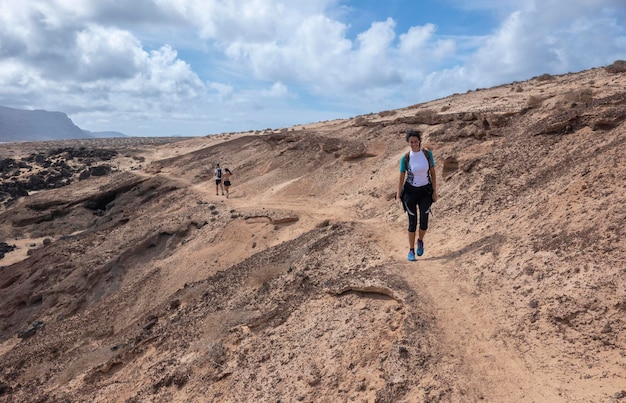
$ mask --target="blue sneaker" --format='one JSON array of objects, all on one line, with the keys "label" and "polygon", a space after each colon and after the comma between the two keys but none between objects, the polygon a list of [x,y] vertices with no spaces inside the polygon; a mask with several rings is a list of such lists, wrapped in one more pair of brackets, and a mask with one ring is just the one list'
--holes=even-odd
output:
[{"label": "blue sneaker", "polygon": [[417,256],[422,256],[424,252],[424,245],[423,241],[418,239],[417,244]]},{"label": "blue sneaker", "polygon": [[411,249],[408,254],[408,260],[411,261],[415,261],[418,259],[416,259],[414,251]]}]

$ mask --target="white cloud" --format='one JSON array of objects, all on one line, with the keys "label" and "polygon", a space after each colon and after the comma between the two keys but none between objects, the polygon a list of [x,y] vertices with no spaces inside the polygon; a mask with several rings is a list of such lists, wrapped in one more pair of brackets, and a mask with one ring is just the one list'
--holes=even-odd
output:
[{"label": "white cloud", "polygon": [[43,108],[71,113],[88,113],[80,111],[96,110],[119,114],[139,114],[149,117],[162,115],[164,110],[177,114],[190,109],[186,104],[203,96],[206,90],[204,83],[185,61],[179,59],[176,51],[166,44],[155,50],[145,50],[140,40],[129,31],[110,26],[104,26],[79,17],[92,14],[98,10],[85,5],[113,6],[115,2],[99,3],[56,0],[52,2],[28,1],[9,7],[7,1],[0,2],[0,18],[4,24],[0,28],[0,84],[3,89],[0,99],[0,104],[21,107]]},{"label": "white cloud", "polygon": [[124,79],[133,77],[137,73],[143,52],[140,43],[131,33],[114,29],[97,26],[90,26],[77,34],[75,51],[78,60],[77,67],[81,78],[88,81],[112,78]]},{"label": "white cloud", "polygon": [[264,91],[264,95],[270,98],[286,98],[293,97],[293,95],[289,93],[288,87],[283,84],[278,82],[274,83],[268,91]]},{"label": "white cloud", "polygon": [[[209,125],[252,124],[267,125],[261,120],[271,115],[275,121],[317,116],[334,109],[339,113],[368,112],[399,107],[459,92],[527,78],[537,74],[575,71],[615,61],[626,53],[625,4],[619,0],[531,0],[450,0],[446,3],[499,16],[501,23],[484,36],[454,37],[440,31],[435,21],[400,29],[394,19],[383,16],[361,32],[353,32],[344,0],[138,0],[130,3],[113,0],[0,0],[0,105],[43,108],[73,113],[87,122],[111,122],[145,118],[158,127],[155,121],[187,122],[186,127]],[[326,111],[299,111],[308,105],[326,105]],[[274,106],[279,112],[267,113]]]},{"label": "white cloud", "polygon": [[351,43],[344,38],[346,26],[319,15],[315,15],[301,22],[299,26],[286,37],[277,37],[272,41],[261,43],[232,42],[225,53],[237,63],[247,63],[258,78],[265,80],[292,81],[316,81],[325,74],[330,66],[350,50]]},{"label": "white cloud", "polygon": [[375,22],[371,25],[370,29],[362,33],[357,36],[357,41],[360,45],[360,54],[365,58],[385,57],[388,49],[392,43],[395,37],[395,23],[392,18],[387,18],[387,20],[383,22]]},{"label": "white cloud", "polygon": [[390,18],[383,22],[376,22],[366,31],[358,35],[357,40],[353,43],[345,37],[347,28],[344,24],[316,15],[302,21],[298,28],[287,38],[279,38],[275,41],[264,43],[243,43],[239,42],[231,44],[226,54],[240,63],[249,63],[258,78],[265,80],[289,82],[296,82],[307,85],[309,90],[316,93],[335,94],[344,93],[347,89],[354,90],[364,86],[364,82],[369,86],[378,86],[401,81],[400,75],[390,58],[395,35],[394,31],[395,23]]},{"label": "white cloud", "polygon": [[337,0],[291,0],[287,2],[271,0],[230,0],[226,2],[215,0],[177,0],[173,1],[161,0],[159,6],[170,10],[197,28],[201,38],[208,40],[213,40],[226,45],[232,42],[244,42],[248,43],[272,41],[281,37],[287,37],[305,20],[312,16],[322,15],[329,6],[337,2]]},{"label": "white cloud", "polygon": [[209,88],[213,89],[214,90],[219,94],[220,100],[224,100],[228,98],[233,94],[234,90],[234,88],[230,85],[228,85],[221,83],[214,82],[209,84]]},{"label": "white cloud", "polygon": [[410,27],[407,33],[400,35],[400,43],[399,47],[403,55],[410,57],[421,50],[423,48],[429,45],[429,41],[431,40],[436,29],[435,25],[430,23],[420,27],[416,26]]},{"label": "white cloud", "polygon": [[[468,38],[472,43],[466,48],[472,50],[466,61],[448,69],[430,72],[419,86],[420,100],[428,100],[471,89],[482,88],[529,78],[545,73],[556,74],[576,71],[611,63],[625,54],[626,34],[624,24],[619,22],[620,16],[623,20],[626,9],[616,1],[600,0],[592,6],[585,0],[574,0],[564,5],[562,1],[548,0],[539,2],[527,1],[525,7],[510,13],[490,36],[479,38]],[[462,38],[457,38],[459,47],[466,46]]]},{"label": "white cloud", "polygon": [[454,40],[450,39],[435,39],[436,26],[430,23],[423,26],[416,26],[410,27],[407,33],[400,35],[399,51],[401,59],[413,66],[436,66],[439,61],[447,57],[454,56],[456,49],[456,44]]}]

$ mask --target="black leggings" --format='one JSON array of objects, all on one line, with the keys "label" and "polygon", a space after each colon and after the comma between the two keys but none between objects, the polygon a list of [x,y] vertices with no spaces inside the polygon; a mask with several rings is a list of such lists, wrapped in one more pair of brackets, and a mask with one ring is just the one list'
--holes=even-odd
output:
[{"label": "black leggings", "polygon": [[417,228],[417,213],[419,207],[419,228],[424,231],[428,229],[428,220],[431,206],[433,202],[432,197],[433,190],[431,184],[419,187],[415,187],[407,183],[405,183],[403,188],[402,201],[409,218],[409,223],[408,232],[416,232]]}]

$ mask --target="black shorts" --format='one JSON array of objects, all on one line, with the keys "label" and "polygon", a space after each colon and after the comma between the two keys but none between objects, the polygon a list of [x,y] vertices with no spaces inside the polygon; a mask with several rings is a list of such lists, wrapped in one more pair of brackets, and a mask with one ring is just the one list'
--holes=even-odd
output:
[{"label": "black shorts", "polygon": [[215,179],[215,184],[218,185],[220,184],[222,180],[220,179]]},{"label": "black shorts", "polygon": [[231,182],[229,180],[225,180],[224,182],[224,186],[231,186]]}]

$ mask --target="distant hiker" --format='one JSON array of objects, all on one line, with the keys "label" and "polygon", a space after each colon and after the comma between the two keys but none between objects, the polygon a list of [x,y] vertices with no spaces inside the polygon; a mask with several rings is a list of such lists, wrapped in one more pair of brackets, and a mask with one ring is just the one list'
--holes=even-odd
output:
[{"label": "distant hiker", "polygon": [[[421,148],[421,132],[416,130],[409,130],[406,135],[406,140],[409,144],[410,151],[404,154],[400,162],[400,172],[396,200],[402,202],[404,209],[407,213],[409,222],[408,229],[409,248],[408,261],[416,261],[415,255],[420,256],[424,253],[424,245],[423,240],[428,228],[428,220],[432,203],[437,200],[437,186],[434,159],[431,150]],[[419,213],[419,232],[415,251],[415,243],[418,215]]]},{"label": "distant hiker", "polygon": [[224,169],[223,178],[223,186],[225,190],[227,199],[229,196],[229,189],[231,185],[230,178],[232,174],[228,167]]},{"label": "distant hiker", "polygon": [[215,177],[216,191],[216,195],[219,195],[219,189],[221,186],[222,194],[223,196],[224,194],[224,188],[222,182],[222,170],[218,162],[215,169]]}]

